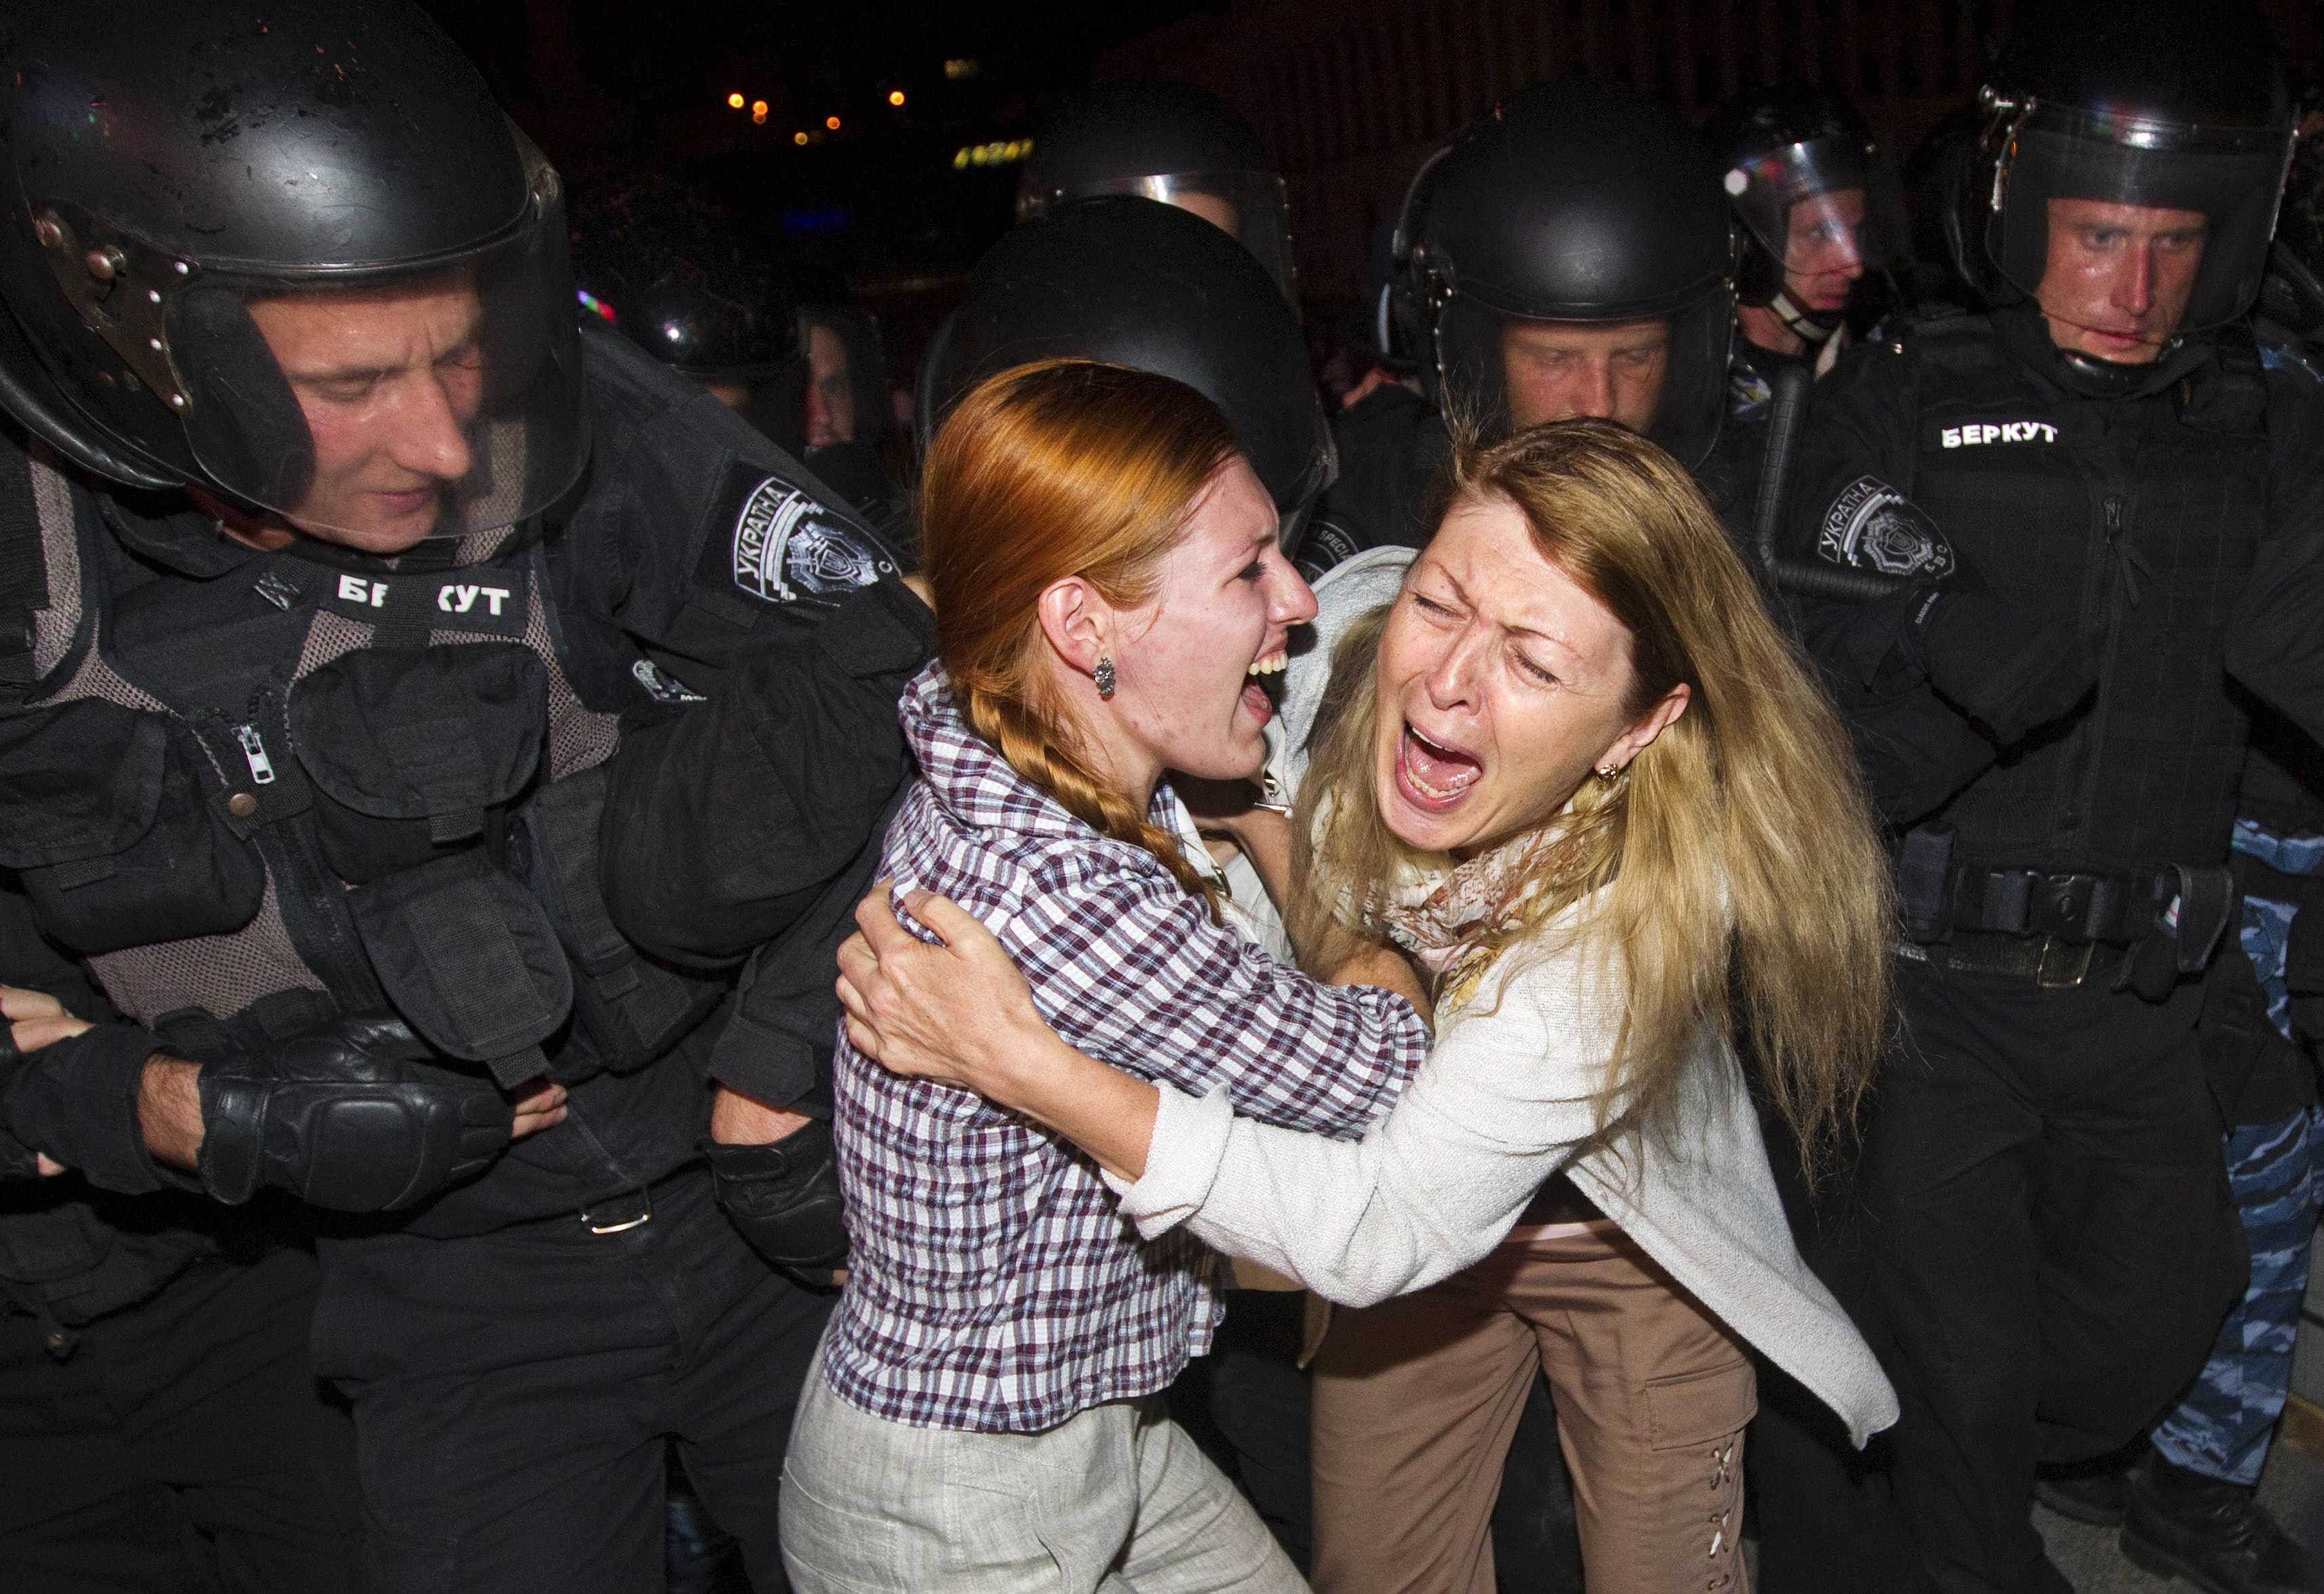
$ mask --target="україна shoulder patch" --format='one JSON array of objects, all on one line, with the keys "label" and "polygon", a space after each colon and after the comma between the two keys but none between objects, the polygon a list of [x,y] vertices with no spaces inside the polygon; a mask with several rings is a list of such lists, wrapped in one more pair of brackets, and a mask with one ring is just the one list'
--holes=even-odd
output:
[{"label": "\u0443\u043a\u0440\u0430\u0457\u043d\u0430 shoulder patch", "polygon": [[843,516],[795,485],[753,465],[736,465],[721,496],[703,556],[702,581],[713,589],[729,583],[742,594],[770,604],[808,603],[829,608],[856,588],[873,585],[890,566],[886,555]]},{"label": "\u0443\u043a\u0440\u0430\u0457\u043d\u0430 shoulder patch", "polygon": [[1958,564],[1953,551],[1932,519],[1907,498],[1880,479],[1868,475],[1858,477],[1840,492],[1825,512],[1819,533],[1818,554],[1831,563],[1886,576],[1935,581],[1951,573]]}]

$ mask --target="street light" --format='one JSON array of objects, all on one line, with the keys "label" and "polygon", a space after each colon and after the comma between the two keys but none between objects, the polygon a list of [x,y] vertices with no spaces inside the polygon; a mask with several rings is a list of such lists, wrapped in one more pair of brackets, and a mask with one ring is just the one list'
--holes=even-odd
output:
[{"label": "street light", "polygon": [[741,109],[744,107],[746,102],[745,97],[740,91],[731,93],[727,97],[727,103],[731,108]]},{"label": "street light", "polygon": [[899,107],[905,105],[907,97],[901,89],[890,90],[888,96],[888,101],[891,106]]},{"label": "street light", "polygon": [[826,117],[825,126],[831,131],[838,131],[842,124],[841,118],[835,115]]}]

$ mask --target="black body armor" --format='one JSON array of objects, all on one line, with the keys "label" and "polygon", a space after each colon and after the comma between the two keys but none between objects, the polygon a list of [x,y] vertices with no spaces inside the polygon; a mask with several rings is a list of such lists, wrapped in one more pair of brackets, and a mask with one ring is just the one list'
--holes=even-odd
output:
[{"label": "black body armor", "polygon": [[[814,630],[853,599],[908,605],[890,553],[858,521],[811,496],[805,473],[714,400],[610,336],[590,336],[588,377],[600,461],[585,496],[560,515],[384,561],[310,542],[265,554],[227,539],[183,501],[97,493],[42,449],[8,447],[0,472],[27,484],[42,540],[50,604],[34,614],[35,687],[0,723],[0,863],[15,871],[43,935],[81,954],[115,1008],[175,1054],[206,1064],[351,1018],[400,1017],[438,1059],[488,1073],[504,1088],[543,1075],[572,1089],[567,1125],[514,1145],[486,1174],[426,1203],[407,1221],[418,1232],[459,1234],[560,1212],[650,1183],[693,1156],[703,1111],[700,1075],[732,979],[724,966],[684,967],[643,954],[614,926],[603,882],[610,766],[624,729],[673,717],[715,689],[732,664]],[[892,786],[902,769],[872,743],[862,755]],[[693,1068],[647,1066],[687,1046]]]},{"label": "black body armor", "polygon": [[[2081,397],[2048,375],[2056,355],[2031,311],[1939,320],[1855,355],[1819,389],[1789,520],[1790,556],[1893,578],[1904,591],[1869,604],[1810,604],[1805,626],[1872,773],[1876,797],[1899,831],[1907,920],[1915,939],[1942,939],[1961,929],[2125,944],[2140,941],[2177,896],[2218,896],[2199,880],[2224,871],[2248,724],[2227,684],[2241,648],[2255,656],[2245,684],[2306,723],[2324,710],[2313,666],[2271,648],[2307,628],[2292,594],[2312,579],[2315,384],[2301,371],[2271,369],[2240,327],[2176,346],[2118,398]],[[1904,637],[1939,594],[1999,594],[2044,616],[2073,641],[2093,686],[2069,709],[2020,733],[1999,733],[1915,672]],[[2018,640],[1993,636],[1997,654]]]}]

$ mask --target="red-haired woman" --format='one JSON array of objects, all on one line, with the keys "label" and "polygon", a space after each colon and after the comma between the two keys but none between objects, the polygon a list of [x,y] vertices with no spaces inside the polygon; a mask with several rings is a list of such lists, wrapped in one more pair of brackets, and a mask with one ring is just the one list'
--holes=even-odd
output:
[{"label": "red-haired woman", "polygon": [[[1276,510],[1210,401],[1167,377],[1085,362],[1047,362],[995,376],[965,398],[935,438],[924,475],[921,521],[940,654],[899,711],[922,774],[887,836],[884,862],[897,887],[942,891],[994,930],[1057,1029],[1090,1055],[1199,1095],[1224,1085],[1240,1111],[1287,1127],[1351,1138],[1393,1099],[1425,1054],[1429,1035],[1410,1004],[1384,989],[1321,987],[1219,924],[1210,880],[1178,842],[1191,828],[1163,773],[1245,779],[1261,766],[1268,702],[1254,677],[1282,668],[1288,630],[1314,614],[1314,597],[1277,549]],[[835,1063],[837,1155],[849,1212],[852,1275],[794,1428],[781,1506],[787,1565],[800,1590],[1299,1590],[1305,1585],[1251,1508],[1162,1412],[1158,1397],[1218,1319],[1210,1254],[1185,1236],[1141,1242],[1088,1159],[1038,1127],[960,1091],[891,1075],[843,1043]],[[1382,979],[1417,988],[1397,959],[1382,957]]]}]

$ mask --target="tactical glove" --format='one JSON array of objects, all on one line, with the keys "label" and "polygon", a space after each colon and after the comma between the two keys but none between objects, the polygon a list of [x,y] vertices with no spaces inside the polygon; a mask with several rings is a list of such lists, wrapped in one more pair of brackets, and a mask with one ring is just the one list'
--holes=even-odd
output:
[{"label": "tactical glove", "polygon": [[1908,594],[1904,643],[1937,691],[1988,727],[2004,744],[2070,712],[2097,683],[2097,654],[2080,631],[2077,606],[1991,591],[1923,590]]},{"label": "tactical glove", "polygon": [[830,1285],[832,1269],[844,1263],[848,1247],[830,1126],[821,1119],[813,1119],[778,1142],[756,1146],[706,1143],[720,1205],[752,1248],[776,1267],[809,1284]]},{"label": "tactical glove", "polygon": [[201,1068],[198,1086],[206,1132],[198,1161],[202,1185],[213,1198],[232,1205],[249,1200],[262,1184],[286,1188],[315,1206],[346,1212],[392,1212],[412,1205],[452,1182],[482,1171],[510,1141],[513,1110],[489,1078],[440,1065],[409,1027],[393,1018],[344,1018],[314,1032]]}]

